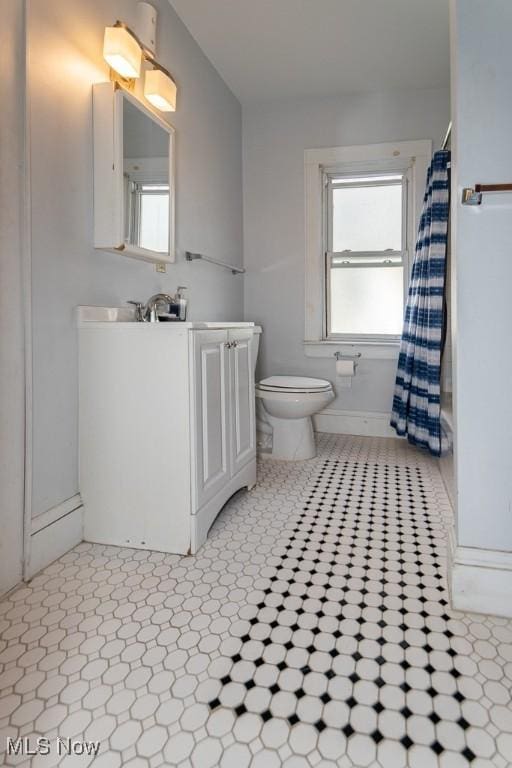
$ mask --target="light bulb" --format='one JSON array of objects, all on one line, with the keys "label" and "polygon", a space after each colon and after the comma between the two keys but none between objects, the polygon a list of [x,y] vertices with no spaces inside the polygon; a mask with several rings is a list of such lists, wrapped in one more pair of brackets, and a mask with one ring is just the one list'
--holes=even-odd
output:
[{"label": "light bulb", "polygon": [[105,59],[112,69],[124,78],[140,78],[142,56],[142,52],[138,43],[128,30],[121,26],[105,27],[103,54]]},{"label": "light bulb", "polygon": [[160,111],[167,112],[176,110],[176,101],[177,87],[173,80],[165,73],[157,68],[146,72],[145,76],[144,91],[145,98],[155,107]]}]

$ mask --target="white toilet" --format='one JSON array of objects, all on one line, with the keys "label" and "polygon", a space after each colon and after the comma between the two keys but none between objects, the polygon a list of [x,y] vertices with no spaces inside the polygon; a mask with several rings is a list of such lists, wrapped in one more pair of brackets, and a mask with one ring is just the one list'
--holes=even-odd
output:
[{"label": "white toilet", "polygon": [[333,386],[328,381],[314,378],[287,376],[272,376],[259,382],[256,386],[256,397],[261,398],[269,422],[273,429],[273,441],[272,458],[284,460],[302,460],[314,458],[316,454],[316,446],[311,416],[325,408],[334,398]]}]

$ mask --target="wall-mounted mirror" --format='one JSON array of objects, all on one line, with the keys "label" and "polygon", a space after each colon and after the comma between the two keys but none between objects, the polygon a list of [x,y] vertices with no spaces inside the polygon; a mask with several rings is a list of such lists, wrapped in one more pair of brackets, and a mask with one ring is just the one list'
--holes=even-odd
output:
[{"label": "wall-mounted mirror", "polygon": [[128,256],[154,262],[174,262],[174,203],[175,191],[174,168],[174,131],[167,123],[131,95],[109,83],[94,85],[94,195],[95,247],[124,253]]}]

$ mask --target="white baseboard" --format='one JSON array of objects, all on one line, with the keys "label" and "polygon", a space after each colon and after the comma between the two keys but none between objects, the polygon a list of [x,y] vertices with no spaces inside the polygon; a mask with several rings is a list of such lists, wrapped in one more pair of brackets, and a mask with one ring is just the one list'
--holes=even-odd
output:
[{"label": "white baseboard", "polygon": [[31,578],[42,569],[64,554],[83,540],[83,508],[80,495],[76,495],[36,517],[32,521],[30,556],[26,577]]},{"label": "white baseboard", "polygon": [[455,514],[456,506],[456,492],[455,483],[454,456],[452,451],[439,458],[438,463],[443,484],[447,494],[453,514]]},{"label": "white baseboard", "polygon": [[390,426],[390,413],[337,410],[328,408],[313,417],[315,429],[320,432],[339,434],[382,437],[397,437],[396,433]]},{"label": "white baseboard", "polygon": [[82,502],[80,494],[75,494],[75,495],[37,516],[32,519],[31,534],[33,535],[39,531],[82,506]]},{"label": "white baseboard", "polygon": [[512,618],[512,552],[457,546],[455,533],[452,529],[450,537],[448,570],[452,607],[458,610]]}]

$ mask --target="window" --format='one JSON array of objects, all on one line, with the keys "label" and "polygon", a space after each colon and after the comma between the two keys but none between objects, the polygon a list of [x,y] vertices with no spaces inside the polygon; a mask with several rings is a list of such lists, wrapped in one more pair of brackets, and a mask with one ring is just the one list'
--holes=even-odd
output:
[{"label": "window", "polygon": [[161,183],[131,181],[128,179],[127,191],[129,197],[126,208],[128,213],[126,217],[127,235],[127,240],[142,248],[159,252],[167,252],[169,245],[168,241],[169,225],[169,184]]},{"label": "window", "polygon": [[325,285],[326,301],[325,336],[329,339],[349,337],[354,339],[365,338],[399,337],[402,329],[404,298],[404,266],[407,260],[407,232],[406,228],[407,184],[405,171],[375,172],[344,174],[337,172],[326,173],[324,179],[326,193],[324,207],[326,240]]},{"label": "window", "polygon": [[345,345],[371,358],[395,359],[399,346],[411,259],[424,192],[425,179],[432,152],[432,141],[419,140],[305,150],[305,320],[304,353],[311,357],[330,357]]},{"label": "window", "polygon": [[141,184],[138,189],[136,201],[138,226],[138,243],[140,247],[159,252],[164,252],[168,250],[169,216],[169,184]]}]

